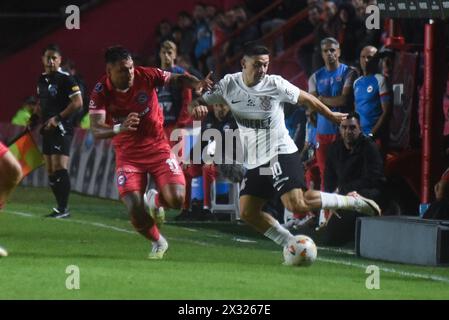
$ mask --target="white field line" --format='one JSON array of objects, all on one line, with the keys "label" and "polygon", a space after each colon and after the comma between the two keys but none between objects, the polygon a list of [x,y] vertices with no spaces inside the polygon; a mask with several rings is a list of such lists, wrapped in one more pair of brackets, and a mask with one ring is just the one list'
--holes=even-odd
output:
[{"label": "white field line", "polygon": [[[397,270],[393,268],[379,267],[379,270],[384,272],[397,274],[401,276],[436,281],[443,282],[449,284],[449,278],[428,274],[408,272]],[[130,230],[109,225],[101,223],[73,219],[61,219],[62,221],[71,222],[88,225],[125,233],[132,234],[137,234],[137,232]],[[318,257],[317,260],[323,262],[348,266],[367,270],[365,269],[369,266],[365,264],[355,263],[338,259],[331,259]],[[193,243],[204,246],[211,246],[211,243],[182,238],[176,238],[170,237],[170,239],[177,241],[181,241]],[[25,217],[39,217],[33,214],[15,211],[5,210],[3,212]],[[344,253],[353,254],[353,252],[349,250],[329,248],[327,247],[320,247],[319,249]],[[243,242],[242,239],[234,238],[231,240],[236,241]],[[279,254],[276,250],[271,252]]]},{"label": "white field line", "polygon": [[[393,273],[398,274],[405,277],[409,277],[421,279],[438,281],[443,282],[449,284],[449,279],[441,276],[426,274],[410,272],[403,271],[397,270],[393,268],[379,267],[379,271],[380,270],[387,273]],[[333,259],[323,258],[318,257],[317,260],[319,261],[336,264],[340,264],[358,268],[365,269],[370,265],[350,262],[337,259]]]}]

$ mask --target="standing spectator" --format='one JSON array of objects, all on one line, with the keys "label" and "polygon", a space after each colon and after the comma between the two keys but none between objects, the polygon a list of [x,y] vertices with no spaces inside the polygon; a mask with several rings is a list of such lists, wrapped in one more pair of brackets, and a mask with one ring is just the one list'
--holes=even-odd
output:
[{"label": "standing spectator", "polygon": [[356,65],[357,53],[361,49],[359,46],[361,40],[364,36],[365,26],[361,19],[357,17],[355,9],[351,3],[343,3],[338,7],[337,20],[336,24],[337,26],[337,40],[339,41],[341,49],[341,61],[349,65]]},{"label": "standing spectator", "polygon": [[[162,109],[164,118],[164,131],[168,140],[170,141],[170,135],[174,128],[182,128],[191,125],[192,120],[188,112],[188,105],[192,99],[192,92],[190,88],[180,88],[170,84],[165,86],[160,86],[156,88],[159,104]],[[174,74],[185,74],[187,73],[185,69],[175,64],[177,56],[177,46],[171,41],[167,40],[162,43],[159,55],[161,62],[161,69]]]},{"label": "standing spectator", "polygon": [[68,202],[71,186],[69,175],[67,170],[73,133],[74,117],[83,106],[82,94],[79,86],[73,77],[60,69],[62,59],[60,47],[55,44],[51,44],[44,48],[42,59],[43,66],[45,71],[39,78],[37,85],[37,93],[40,100],[40,109],[43,125],[40,132],[43,136],[43,152],[50,185],[56,199],[57,205],[47,217],[58,218],[65,218],[71,216],[68,207]]},{"label": "standing spectator", "polygon": [[181,40],[178,47],[178,55],[187,55],[190,59],[193,54],[195,42],[195,30],[193,26],[193,22],[192,17],[187,11],[182,11],[178,13],[177,24],[181,31],[182,35]]},{"label": "standing spectator", "polygon": [[322,7],[322,11],[321,18],[322,22],[315,28],[314,33],[315,42],[313,58],[313,69],[315,70],[323,66],[324,62],[322,57],[321,48],[321,41],[326,38],[331,37],[336,38],[337,34],[335,25],[336,23],[336,18],[337,8],[334,2],[330,1],[324,1]]},{"label": "standing spectator", "polygon": [[388,123],[391,107],[391,91],[384,76],[380,74],[376,73],[377,65],[377,60],[375,56],[377,52],[377,48],[370,46],[363,48],[360,54],[360,64],[363,75],[357,79],[354,83],[355,111],[360,115],[360,121],[362,132],[366,135],[371,136],[378,141],[381,146],[385,147],[388,140]]},{"label": "standing spectator", "polygon": [[[130,51],[120,46],[116,46],[107,49],[105,55],[106,73],[94,87],[89,105],[92,131],[96,139],[107,139],[112,138],[116,157],[117,186],[121,199],[125,205],[130,216],[131,222],[137,231],[148,240],[152,241],[152,248],[149,259],[162,259],[168,247],[168,243],[160,233],[155,220],[161,221],[164,217],[159,209],[163,207],[180,208],[184,200],[185,190],[185,180],[178,163],[164,135],[162,112],[159,107],[155,90],[158,86],[177,83],[200,91],[211,86],[211,81],[207,78],[201,81],[187,74],[175,74],[155,68],[134,67]],[[155,180],[160,193],[151,189],[145,194],[148,173],[152,175]]]},{"label": "standing spectator", "polygon": [[207,73],[206,59],[212,46],[212,33],[210,29],[209,25],[206,19],[206,6],[200,2],[195,5],[193,13],[195,32],[195,39],[194,56],[198,64],[198,68],[203,74]]},{"label": "standing spectator", "polygon": [[[11,193],[21,180],[22,178],[22,170],[20,164],[14,156],[5,145],[0,142],[0,212],[4,206],[7,199]],[[0,247],[0,257],[9,255],[4,248]]]},{"label": "standing spectator", "polygon": [[[209,112],[206,118],[202,121],[201,128],[201,137],[197,143],[201,143],[201,150],[206,149],[207,155],[213,157],[216,153],[216,147],[221,148],[221,153],[222,157],[221,162],[225,163],[225,132],[228,130],[233,130],[237,129],[237,125],[230,111],[229,106],[220,104],[215,104],[212,111]],[[182,210],[177,219],[188,219],[195,216],[190,209],[191,187],[192,178],[203,175],[203,191],[204,199],[202,212],[199,216],[200,218],[209,219],[213,217],[210,211],[211,203],[211,185],[217,176],[217,164],[209,161],[202,160],[203,164],[190,164],[185,166],[183,171],[186,179],[186,195]],[[214,140],[214,136],[209,137],[202,135],[209,129],[214,129],[220,132],[222,138],[220,143]],[[209,141],[203,141],[203,138],[209,138]]]},{"label": "standing spectator", "polygon": [[[346,112],[352,110],[353,84],[355,73],[350,67],[339,62],[340,50],[338,41],[333,38],[326,38],[321,41],[322,58],[325,62],[325,66],[314,73],[309,80],[309,92],[316,97],[333,111],[342,112]],[[318,113],[317,122],[317,144],[316,156],[321,178],[321,186],[323,189],[323,178],[325,170],[327,147],[338,138],[338,126],[330,121],[322,115]]]}]

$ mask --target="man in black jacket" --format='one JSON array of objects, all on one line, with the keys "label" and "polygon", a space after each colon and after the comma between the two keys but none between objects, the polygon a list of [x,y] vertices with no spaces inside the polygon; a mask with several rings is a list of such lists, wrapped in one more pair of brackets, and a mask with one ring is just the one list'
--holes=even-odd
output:
[{"label": "man in black jacket", "polygon": [[[360,117],[356,111],[348,114],[347,118],[341,122],[339,129],[341,138],[333,143],[329,148],[326,160],[326,168],[324,178],[324,186],[326,192],[333,192],[345,195],[350,194],[359,194],[374,200],[382,206],[384,199],[383,188],[385,181],[382,156],[378,147],[371,138],[363,135],[360,125]],[[354,240],[356,218],[362,215],[358,213],[345,211],[343,214],[339,209],[328,222],[327,226],[322,229],[322,239],[324,243],[338,245]]]}]

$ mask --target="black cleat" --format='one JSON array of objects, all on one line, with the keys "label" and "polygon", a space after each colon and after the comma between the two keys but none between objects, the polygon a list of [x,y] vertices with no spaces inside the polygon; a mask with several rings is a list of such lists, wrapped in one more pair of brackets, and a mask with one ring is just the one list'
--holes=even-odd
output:
[{"label": "black cleat", "polygon": [[59,219],[66,218],[70,217],[70,213],[68,209],[67,208],[63,210],[57,209],[58,208],[53,208],[52,213],[49,214],[44,217],[50,218],[54,218]]}]

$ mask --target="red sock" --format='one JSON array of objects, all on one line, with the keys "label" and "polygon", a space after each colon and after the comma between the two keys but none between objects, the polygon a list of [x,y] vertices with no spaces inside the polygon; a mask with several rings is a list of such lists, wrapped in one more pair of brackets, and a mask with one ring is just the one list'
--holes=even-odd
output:
[{"label": "red sock", "polygon": [[138,232],[146,238],[151,241],[158,241],[160,236],[159,230],[158,229],[152,218],[148,215],[146,220],[145,218],[145,222],[139,222],[131,216],[131,222],[137,232]]},{"label": "red sock", "polygon": [[146,238],[152,241],[158,241],[160,237],[160,234],[157,225],[153,223],[153,225],[149,228],[147,229],[146,234]]}]

